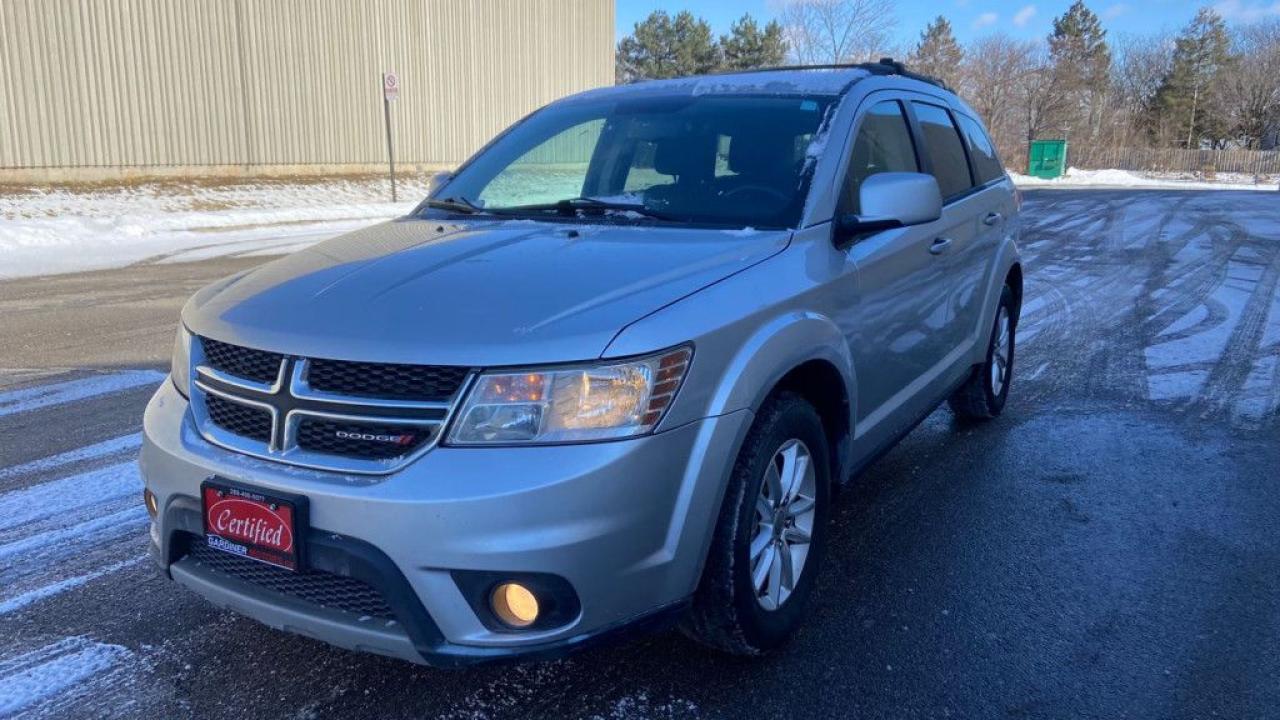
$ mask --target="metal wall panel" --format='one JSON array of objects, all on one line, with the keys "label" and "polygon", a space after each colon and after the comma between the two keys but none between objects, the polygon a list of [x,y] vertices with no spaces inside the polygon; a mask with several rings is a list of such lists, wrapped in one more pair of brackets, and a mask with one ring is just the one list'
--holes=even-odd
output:
[{"label": "metal wall panel", "polygon": [[0,0],[0,168],[136,168],[233,166],[366,165],[386,162],[380,81],[383,70],[397,70],[401,80],[400,98],[391,105],[398,163],[456,164],[512,121],[557,97],[613,82],[614,6],[610,0],[33,0]]}]

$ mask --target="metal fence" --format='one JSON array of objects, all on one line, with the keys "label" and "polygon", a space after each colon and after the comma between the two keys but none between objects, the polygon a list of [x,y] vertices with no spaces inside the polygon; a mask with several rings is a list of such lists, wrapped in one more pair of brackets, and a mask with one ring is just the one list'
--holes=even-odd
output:
[{"label": "metal fence", "polygon": [[195,0],[0,0],[0,179],[24,169],[215,169],[221,167],[354,169],[386,162],[380,72],[397,70],[402,84],[392,108],[397,160],[408,163],[455,165],[507,124],[559,96],[613,82],[614,6],[612,0]]},{"label": "metal fence", "polygon": [[1201,173],[1243,173],[1257,175],[1280,175],[1280,150],[1261,151],[1237,149],[1227,150],[1204,150],[1090,147],[1072,144],[1068,150],[1068,165],[1085,169],[1119,169],[1123,170]]}]

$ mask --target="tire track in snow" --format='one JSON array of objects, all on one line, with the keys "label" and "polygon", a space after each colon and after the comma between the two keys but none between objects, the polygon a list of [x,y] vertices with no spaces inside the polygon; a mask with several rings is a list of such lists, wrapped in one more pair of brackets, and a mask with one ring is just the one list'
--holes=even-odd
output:
[{"label": "tire track in snow", "polygon": [[113,394],[151,385],[157,385],[166,377],[164,373],[153,370],[130,370],[121,372],[93,375],[75,380],[0,393],[0,417],[8,416],[104,395]]},{"label": "tire track in snow", "polygon": [[[139,498],[143,484],[134,459],[62,477],[55,475],[59,470],[136,451],[141,443],[141,433],[134,432],[0,470],[0,480],[54,477],[0,493],[0,616],[76,588],[135,563],[142,548],[147,516]],[[103,374],[0,394],[0,414],[18,415],[58,405],[111,396],[159,381],[164,375],[147,369]],[[138,536],[138,543],[125,539],[132,534]]]},{"label": "tire track in snow", "polygon": [[[1262,354],[1262,342],[1266,329],[1265,323],[1270,313],[1275,295],[1280,282],[1280,253],[1271,248],[1271,255],[1245,304],[1220,356],[1234,359],[1231,363],[1219,362],[1213,366],[1196,402],[1202,406],[1201,418],[1206,418],[1231,412],[1241,397],[1245,383]],[[1268,247],[1261,242],[1256,247]]]},{"label": "tire track in snow", "polygon": [[[48,457],[5,468],[0,468],[0,480],[39,473],[65,466],[102,458],[126,452],[137,451],[141,445],[141,433],[134,433],[103,441]],[[4,511],[0,508],[0,525],[5,521]],[[4,497],[0,497],[1,504]]]},{"label": "tire track in snow", "polygon": [[93,699],[96,717],[120,716],[128,713],[134,676],[140,664],[133,652],[122,646],[98,642],[80,636],[67,638],[0,661],[0,717],[61,717],[77,707],[82,699]]},{"label": "tire track in snow", "polygon": [[[122,497],[140,495],[143,485],[136,463],[130,461],[9,492],[0,495],[0,532],[52,516],[104,504]],[[0,559],[3,555],[4,545],[0,545]]]},{"label": "tire track in snow", "polygon": [[0,616],[17,611],[36,602],[55,596],[64,592],[84,585],[92,581],[137,564],[146,559],[144,555],[131,558],[110,564],[84,574],[63,579],[47,585],[41,586],[6,600],[0,602]]}]

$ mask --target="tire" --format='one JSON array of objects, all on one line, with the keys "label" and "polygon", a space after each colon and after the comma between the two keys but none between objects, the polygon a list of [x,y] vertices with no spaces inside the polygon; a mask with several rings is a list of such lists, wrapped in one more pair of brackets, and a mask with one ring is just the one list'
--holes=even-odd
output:
[{"label": "tire", "polygon": [[[950,396],[949,403],[957,418],[968,421],[978,421],[991,419],[999,415],[1005,406],[1013,376],[1017,318],[1012,289],[1007,285],[1002,289],[988,345],[985,362],[974,367],[967,381]],[[1002,380],[998,381],[995,369],[1004,357]],[[1007,334],[1001,337],[1002,328]]]},{"label": "tire", "polygon": [[[723,502],[704,570],[690,609],[680,625],[684,634],[714,649],[737,655],[759,655],[784,643],[800,626],[823,553],[830,502],[830,475],[828,445],[821,419],[813,406],[796,393],[781,392],[766,402],[753,424],[737,458]],[[779,479],[769,487],[782,489],[781,498],[787,497],[785,476],[768,473],[770,467],[786,467],[787,453],[794,449],[793,460],[807,451],[813,473],[810,487],[807,473],[794,487],[812,488],[812,513],[805,513],[807,492],[775,505],[771,522],[765,524],[762,505],[772,501],[761,494],[767,477]],[[768,587],[778,590],[761,598],[751,572],[767,559],[777,558],[779,571],[766,573]],[[753,564],[752,540],[768,543]],[[794,573],[790,590],[781,581],[788,563]],[[776,521],[790,513],[793,525]]]}]

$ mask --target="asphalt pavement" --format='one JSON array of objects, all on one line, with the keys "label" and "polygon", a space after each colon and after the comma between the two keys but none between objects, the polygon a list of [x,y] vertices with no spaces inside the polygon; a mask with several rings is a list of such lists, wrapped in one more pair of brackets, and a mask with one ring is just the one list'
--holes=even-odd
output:
[{"label": "asphalt pavement", "polygon": [[445,671],[344,651],[221,611],[158,575],[145,557],[146,534],[134,466],[142,408],[167,364],[178,310],[195,288],[262,259],[138,265],[120,270],[0,282],[0,717],[399,718],[825,718],[1280,718],[1280,200],[1274,193],[1057,189],[1027,193],[1023,243],[1027,291],[1009,406],[994,423],[961,427],[943,407],[839,496],[829,550],[806,627],[777,655],[755,660],[725,658],[666,632],[548,662]]}]

